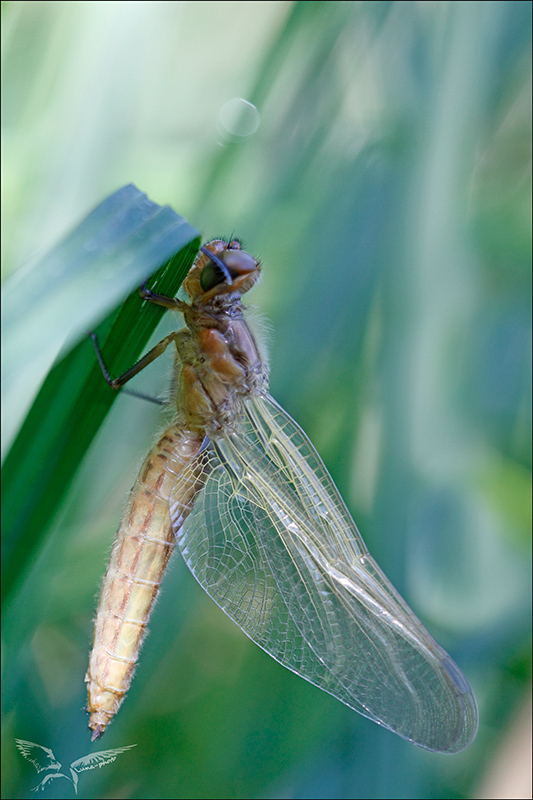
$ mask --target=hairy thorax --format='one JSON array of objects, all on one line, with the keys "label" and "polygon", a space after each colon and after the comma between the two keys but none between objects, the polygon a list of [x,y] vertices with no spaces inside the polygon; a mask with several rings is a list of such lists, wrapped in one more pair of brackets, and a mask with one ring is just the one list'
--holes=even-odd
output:
[{"label": "hairy thorax", "polygon": [[260,394],[267,389],[268,370],[259,352],[254,336],[243,316],[243,308],[239,294],[226,294],[200,306],[193,302],[184,313],[187,329],[180,332],[176,342],[181,366],[178,391],[178,407],[184,409],[185,423],[191,430],[205,429],[208,436],[213,437],[221,430],[231,427],[242,411],[242,401],[246,396]]}]

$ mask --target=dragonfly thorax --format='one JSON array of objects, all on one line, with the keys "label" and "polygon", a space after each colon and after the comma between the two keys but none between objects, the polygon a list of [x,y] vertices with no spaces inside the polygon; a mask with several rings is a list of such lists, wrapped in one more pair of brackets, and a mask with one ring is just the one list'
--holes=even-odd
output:
[{"label": "dragonfly thorax", "polygon": [[[184,417],[185,424],[192,430],[204,430],[211,436],[233,425],[242,412],[242,398],[265,393],[268,382],[268,370],[262,358],[253,334],[244,318],[241,296],[259,277],[259,265],[250,255],[239,250],[232,252],[226,243],[217,240],[206,245],[206,249],[226,256],[224,265],[231,271],[233,285],[222,280],[204,292],[195,296],[192,303],[183,311],[187,330],[181,331],[176,340],[181,369],[179,380],[178,405]],[[199,255],[189,273],[186,288],[189,295],[194,294],[201,285],[202,270],[208,268],[209,256],[204,252]],[[242,275],[237,274],[241,265]]]}]

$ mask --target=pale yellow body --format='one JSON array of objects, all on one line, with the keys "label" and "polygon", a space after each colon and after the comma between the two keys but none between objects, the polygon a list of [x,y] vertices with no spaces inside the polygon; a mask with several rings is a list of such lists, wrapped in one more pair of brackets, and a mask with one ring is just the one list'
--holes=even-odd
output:
[{"label": "pale yellow body", "polygon": [[[258,280],[260,269],[258,263],[240,249],[239,243],[216,240],[205,246],[210,252],[226,260],[234,278],[231,283],[216,279],[210,289],[204,290],[201,284],[202,271],[211,263],[206,252],[199,254],[184,283],[191,304],[149,293],[145,299],[183,312],[187,329],[169,335],[123,377],[109,382],[116,389],[174,342],[176,348],[177,417],[147,456],[133,488],[116,537],[102,588],[95,624],[93,647],[87,672],[89,725],[93,732],[93,740],[102,734],[121,704],[130,684],[146,628],[167,563],[176,543],[175,536],[191,510],[195,497],[206,479],[202,457],[195,459],[205,441],[233,423],[239,414],[242,397],[261,392],[266,385],[266,369],[262,363],[253,336],[243,318],[240,296]],[[172,528],[169,513],[169,496],[179,479],[179,493],[172,498],[180,509]]]},{"label": "pale yellow body", "polygon": [[[117,711],[130,684],[147,623],[169,558],[175,546],[175,539],[169,517],[168,502],[170,491],[183,469],[199,451],[203,436],[187,432],[177,425],[171,425],[147,456],[133,488],[114,543],[100,598],[95,627],[93,646],[86,678],[88,685],[88,710],[91,714],[89,726],[99,735]],[[193,478],[189,486],[189,497],[185,492],[182,501],[184,506],[191,503],[198,488]]]}]

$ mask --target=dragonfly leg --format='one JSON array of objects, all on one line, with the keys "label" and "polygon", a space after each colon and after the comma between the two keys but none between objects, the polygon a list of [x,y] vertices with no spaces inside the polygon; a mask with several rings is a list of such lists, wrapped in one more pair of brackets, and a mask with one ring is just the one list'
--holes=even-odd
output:
[{"label": "dragonfly leg", "polygon": [[[106,365],[95,333],[91,333],[91,337],[98,362],[105,380],[111,388],[118,390],[164,352],[168,345],[176,340],[176,332],[173,332],[156,344],[152,349],[127,371],[117,378],[112,379]],[[155,399],[142,396],[146,399],[154,400]],[[158,404],[160,402],[155,400]]]},{"label": "dragonfly leg", "polygon": [[184,311],[189,305],[178,299],[155,293],[148,289],[145,282],[139,291],[142,298],[157,305],[159,305],[165,308],[178,311]]}]

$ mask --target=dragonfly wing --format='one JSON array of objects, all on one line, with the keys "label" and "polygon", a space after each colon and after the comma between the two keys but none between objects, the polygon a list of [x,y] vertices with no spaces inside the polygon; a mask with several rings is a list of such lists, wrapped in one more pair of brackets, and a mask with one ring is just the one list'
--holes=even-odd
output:
[{"label": "dragonfly wing", "polygon": [[369,553],[346,507],[314,447],[299,427],[269,395],[246,401],[246,415],[238,430],[211,444],[205,482],[185,523],[181,525],[180,484],[175,485],[169,507],[181,553],[197,580],[217,604],[252,639],[279,662],[365,716],[422,747],[439,752],[459,752],[471,742],[477,729],[477,708],[468,681],[444,650],[437,644],[389,582]]}]

